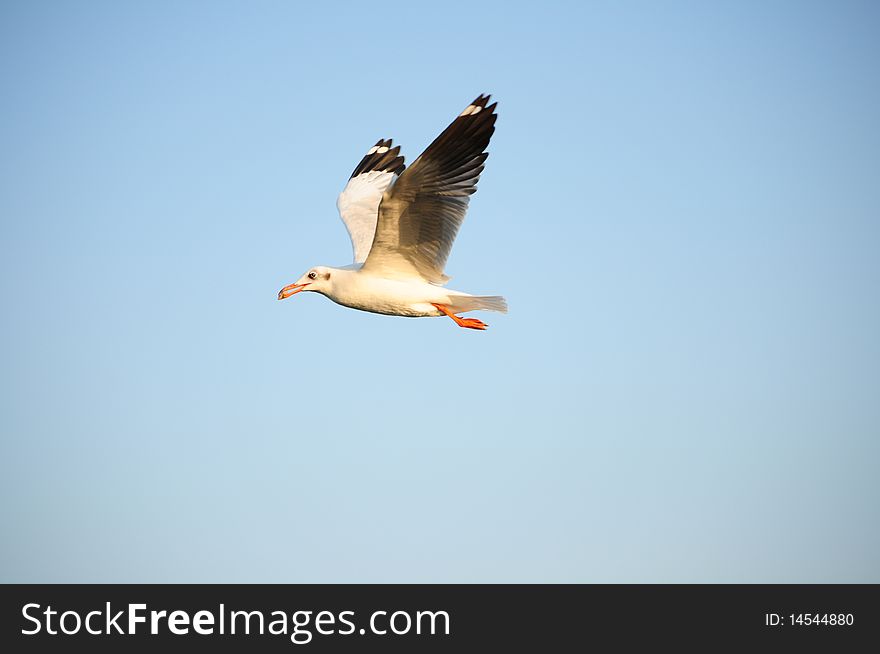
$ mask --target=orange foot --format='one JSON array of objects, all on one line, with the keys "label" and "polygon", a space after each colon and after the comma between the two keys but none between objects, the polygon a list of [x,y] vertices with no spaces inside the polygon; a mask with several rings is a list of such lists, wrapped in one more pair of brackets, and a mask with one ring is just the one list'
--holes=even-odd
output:
[{"label": "orange foot", "polygon": [[463,318],[454,314],[446,305],[432,303],[433,306],[453,320],[459,327],[481,330],[485,330],[488,326],[487,324],[478,319],[472,318]]}]

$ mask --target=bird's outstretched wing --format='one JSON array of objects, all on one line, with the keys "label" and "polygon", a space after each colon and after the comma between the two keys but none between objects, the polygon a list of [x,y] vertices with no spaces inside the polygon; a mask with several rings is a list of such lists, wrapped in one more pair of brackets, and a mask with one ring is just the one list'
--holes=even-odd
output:
[{"label": "bird's outstretched wing", "polygon": [[355,263],[363,263],[367,257],[374,238],[378,214],[378,208],[384,191],[405,169],[404,158],[399,156],[400,146],[391,148],[392,140],[381,140],[370,149],[354,170],[346,186],[337,198],[337,208],[351,238]]},{"label": "bird's outstretched wing", "polygon": [[454,240],[466,213],[470,195],[474,193],[488,155],[485,151],[495,128],[497,103],[487,106],[490,95],[480,95],[442,132],[401,176],[384,192],[379,208],[375,236],[363,267],[386,277],[404,278],[419,277],[434,283],[443,283],[448,280],[443,271]]}]

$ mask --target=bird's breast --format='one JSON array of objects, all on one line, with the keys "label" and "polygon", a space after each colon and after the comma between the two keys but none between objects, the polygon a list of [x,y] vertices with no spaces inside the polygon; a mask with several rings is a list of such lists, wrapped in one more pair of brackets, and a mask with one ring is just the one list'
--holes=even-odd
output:
[{"label": "bird's breast", "polygon": [[353,275],[342,283],[335,284],[328,297],[338,304],[359,310],[382,314],[413,317],[434,316],[442,315],[430,302],[445,302],[445,294],[442,288],[434,286],[426,282],[393,280],[357,275]]}]

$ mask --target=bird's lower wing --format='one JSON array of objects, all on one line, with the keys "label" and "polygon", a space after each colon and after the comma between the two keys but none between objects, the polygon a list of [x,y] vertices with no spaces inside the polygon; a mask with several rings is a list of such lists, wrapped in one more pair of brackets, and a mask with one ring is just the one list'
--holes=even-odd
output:
[{"label": "bird's lower wing", "polygon": [[384,192],[388,187],[405,169],[403,156],[399,156],[400,146],[391,148],[392,140],[380,140],[380,141],[368,151],[353,172],[346,186],[337,198],[337,208],[351,238],[354,262],[362,263],[366,260],[374,238],[378,216],[378,208]]}]

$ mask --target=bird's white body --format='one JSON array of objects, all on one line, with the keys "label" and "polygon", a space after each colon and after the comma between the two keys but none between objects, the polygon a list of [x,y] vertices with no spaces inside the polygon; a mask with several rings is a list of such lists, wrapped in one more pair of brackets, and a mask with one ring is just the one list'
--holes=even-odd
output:
[{"label": "bird's white body", "polygon": [[351,238],[354,263],[344,268],[317,266],[279,292],[278,299],[284,299],[302,291],[320,293],[340,305],[373,313],[409,317],[428,317],[446,315],[462,327],[482,330],[488,326],[476,318],[463,318],[455,314],[478,310],[507,312],[507,303],[501,296],[476,296],[444,288],[447,278],[443,269],[488,155],[486,149],[494,129],[496,104],[488,105],[489,96],[481,95],[465,109],[408,169],[391,140],[381,140],[369,150],[355,169],[337,201],[337,208]]},{"label": "bird's white body", "polygon": [[458,307],[471,304],[467,298],[475,297],[468,294],[438,286],[420,279],[391,279],[370,274],[361,270],[361,265],[342,268],[324,267],[330,274],[329,279],[316,290],[338,304],[351,308],[380,314],[410,317],[433,317],[445,315],[433,305],[440,304],[453,307],[457,311],[467,310]]}]

